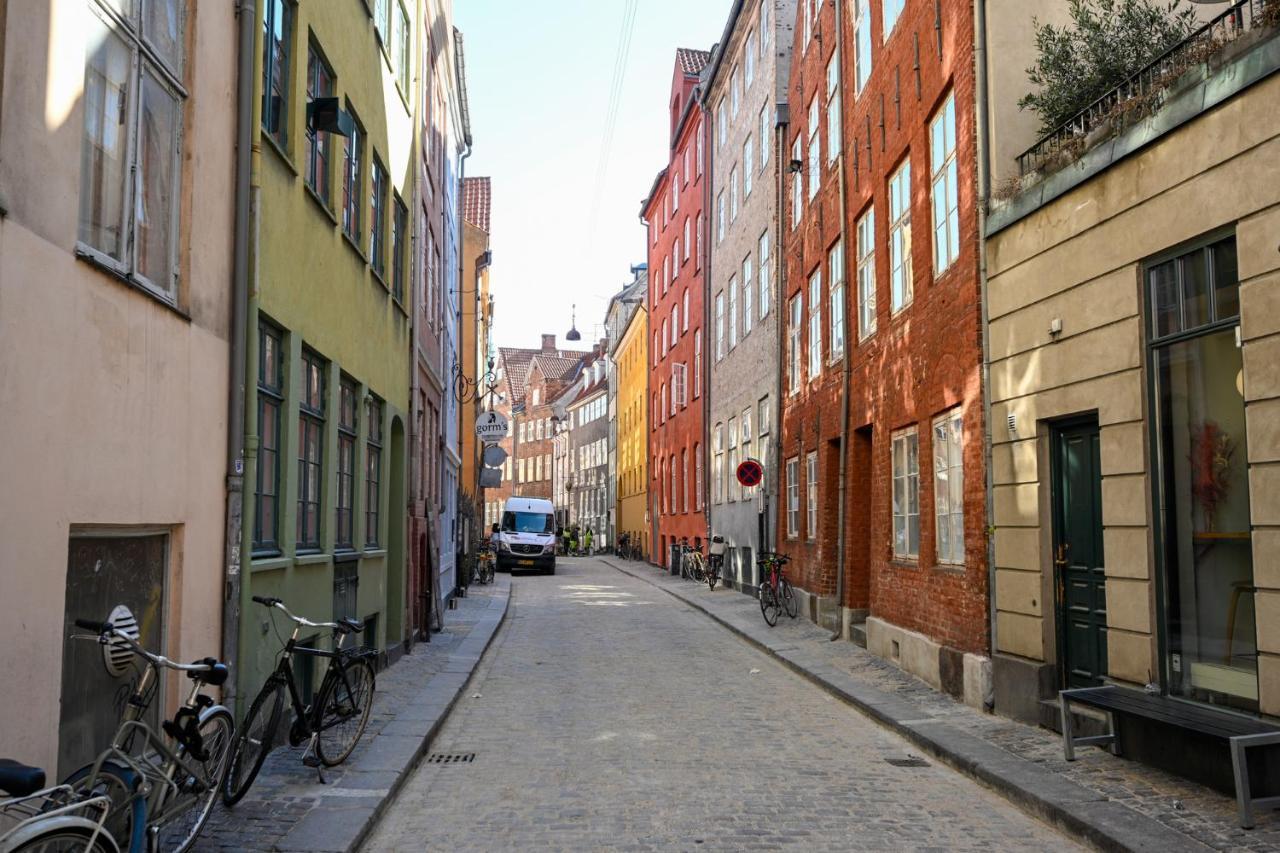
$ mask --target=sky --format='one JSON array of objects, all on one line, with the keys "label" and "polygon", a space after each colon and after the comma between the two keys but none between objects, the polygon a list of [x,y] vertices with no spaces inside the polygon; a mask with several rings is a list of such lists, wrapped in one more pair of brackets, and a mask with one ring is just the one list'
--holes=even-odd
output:
[{"label": "sky", "polygon": [[[563,347],[574,303],[582,348],[602,336],[607,299],[631,279],[630,266],[645,262],[645,234],[639,220],[640,206],[658,172],[666,166],[669,148],[668,100],[677,46],[709,50],[722,33],[732,0],[455,0],[455,25],[463,32],[473,148],[465,167],[467,175],[492,177],[491,287],[495,297],[496,337],[498,346],[538,347],[541,333],[554,333]],[[611,145],[604,145],[616,65],[628,32],[630,38],[616,106]],[[603,150],[608,152],[604,180],[598,180]]]}]

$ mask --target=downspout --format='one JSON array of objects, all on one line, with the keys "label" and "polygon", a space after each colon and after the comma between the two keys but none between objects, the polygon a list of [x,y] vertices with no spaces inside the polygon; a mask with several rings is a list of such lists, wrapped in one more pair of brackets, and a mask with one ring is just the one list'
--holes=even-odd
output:
[{"label": "downspout", "polygon": [[[986,518],[994,519],[994,498],[990,384],[990,355],[987,254],[985,238],[990,179],[989,169],[988,84],[986,62],[985,0],[974,0],[975,53],[975,93],[977,126],[976,143],[978,205],[977,212],[982,355],[981,376],[981,389],[983,405],[983,433]],[[986,531],[990,641],[989,654],[994,655],[996,650],[997,614],[995,568],[994,525]]]},{"label": "downspout", "polygon": [[[701,501],[706,531],[705,538],[707,553],[710,553],[712,535],[710,490],[708,482],[711,470],[710,446],[712,381],[711,341],[711,299],[707,298],[712,294],[712,244],[709,233],[699,235],[703,247],[702,270],[702,346],[701,361],[702,423],[701,450],[703,475],[702,492],[696,496]],[[714,181],[715,151],[711,141],[715,117],[704,109],[711,82],[708,77],[702,96],[699,100],[699,120],[701,140],[705,154],[701,211],[711,211],[712,197],[711,188]],[[710,230],[710,215],[703,215],[704,229]]]},{"label": "downspout", "polygon": [[[647,546],[651,562],[657,557],[657,521],[656,512],[651,512],[653,496],[651,481],[652,472],[648,467],[653,449],[652,429],[654,424],[649,421],[653,414],[653,408],[651,404],[649,379],[652,371],[650,360],[654,357],[649,350],[651,331],[650,324],[654,315],[652,300],[653,284],[646,269],[646,285],[643,305],[646,311],[644,336],[645,342],[645,382],[643,394],[643,409],[645,413],[645,454],[643,480],[645,487],[644,503],[646,516],[650,518]],[[645,218],[643,210],[638,218],[644,230],[645,256],[648,262],[650,248],[650,222]]]},{"label": "downspout", "polygon": [[773,309],[777,343],[775,404],[776,408],[771,440],[774,450],[775,474],[768,479],[768,491],[773,500],[774,522],[771,528],[775,548],[765,550],[776,550],[783,516],[779,473],[783,468],[782,420],[785,399],[784,377],[786,370],[786,300],[786,276],[785,249],[788,230],[786,218],[787,209],[786,182],[790,164],[787,158],[786,132],[789,128],[789,102],[785,108],[777,103],[775,90],[774,160],[775,164],[778,232],[774,245],[774,252],[777,258],[777,294]]},{"label": "downspout", "polygon": [[[850,366],[849,311],[842,309],[842,357],[841,434],[839,452],[836,603],[837,624],[830,641],[843,639],[847,563],[846,504],[849,458],[849,403],[851,376]],[[840,149],[837,156],[838,168],[839,209],[844,289],[846,308],[848,303],[849,282],[848,269],[849,248],[847,238],[847,199],[844,114],[844,103],[842,98],[839,118],[840,126]],[[836,1],[835,10],[836,46],[839,79],[838,92],[845,93],[844,56],[843,3]]]},{"label": "downspout", "polygon": [[[245,424],[245,402],[247,359],[247,317],[252,157],[254,114],[256,12],[254,0],[240,0],[237,7],[238,44],[237,129],[235,171],[235,198],[228,403],[227,464],[224,554],[225,575],[221,655],[224,662],[238,662],[241,606],[241,590]],[[231,678],[225,685],[224,702],[234,709],[236,697],[236,678]]]}]

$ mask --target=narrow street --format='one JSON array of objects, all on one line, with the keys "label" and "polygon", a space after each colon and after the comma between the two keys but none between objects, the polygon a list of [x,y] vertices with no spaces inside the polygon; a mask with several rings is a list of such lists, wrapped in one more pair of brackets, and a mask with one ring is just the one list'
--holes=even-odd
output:
[{"label": "narrow street", "polygon": [[470,763],[421,762],[368,840],[367,850],[621,849],[988,850],[1078,849],[1071,841],[965,777],[928,759],[919,767],[890,763],[917,756],[907,743],[755,650],[706,617],[649,585],[593,559],[562,559],[556,576],[515,577],[508,618],[432,748],[432,754],[475,754]]}]

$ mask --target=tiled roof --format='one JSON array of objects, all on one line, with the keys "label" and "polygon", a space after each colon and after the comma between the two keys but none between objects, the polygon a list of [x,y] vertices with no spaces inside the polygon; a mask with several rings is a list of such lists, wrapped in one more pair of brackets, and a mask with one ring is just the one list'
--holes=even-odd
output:
[{"label": "tiled roof", "polygon": [[463,194],[462,207],[464,220],[487,233],[490,233],[491,207],[491,185],[489,177],[468,177],[463,179]]},{"label": "tiled roof", "polygon": [[575,370],[582,360],[580,356],[575,358],[567,358],[559,356],[541,355],[534,356],[534,361],[545,378],[551,380],[558,380],[564,378]]},{"label": "tiled roof", "polygon": [[711,55],[709,51],[686,48],[677,48],[677,62],[684,74],[691,75],[697,75],[710,61]]},{"label": "tiled roof", "polygon": [[551,379],[560,379],[571,373],[587,353],[573,350],[556,350],[553,354],[539,349],[508,347],[499,347],[499,353],[513,398],[513,405],[522,403],[527,389],[529,373],[535,360],[539,362],[540,369],[545,377]]}]

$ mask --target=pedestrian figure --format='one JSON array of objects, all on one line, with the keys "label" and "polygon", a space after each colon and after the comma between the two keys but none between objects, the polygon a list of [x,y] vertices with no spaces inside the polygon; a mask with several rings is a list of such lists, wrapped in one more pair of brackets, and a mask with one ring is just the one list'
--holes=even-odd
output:
[{"label": "pedestrian figure", "polygon": [[588,527],[585,534],[585,551],[588,556],[592,554],[592,548],[593,532],[591,527]]},{"label": "pedestrian figure", "polygon": [[577,532],[576,526],[575,528],[570,528],[568,545],[569,553],[576,556],[578,547]]}]

